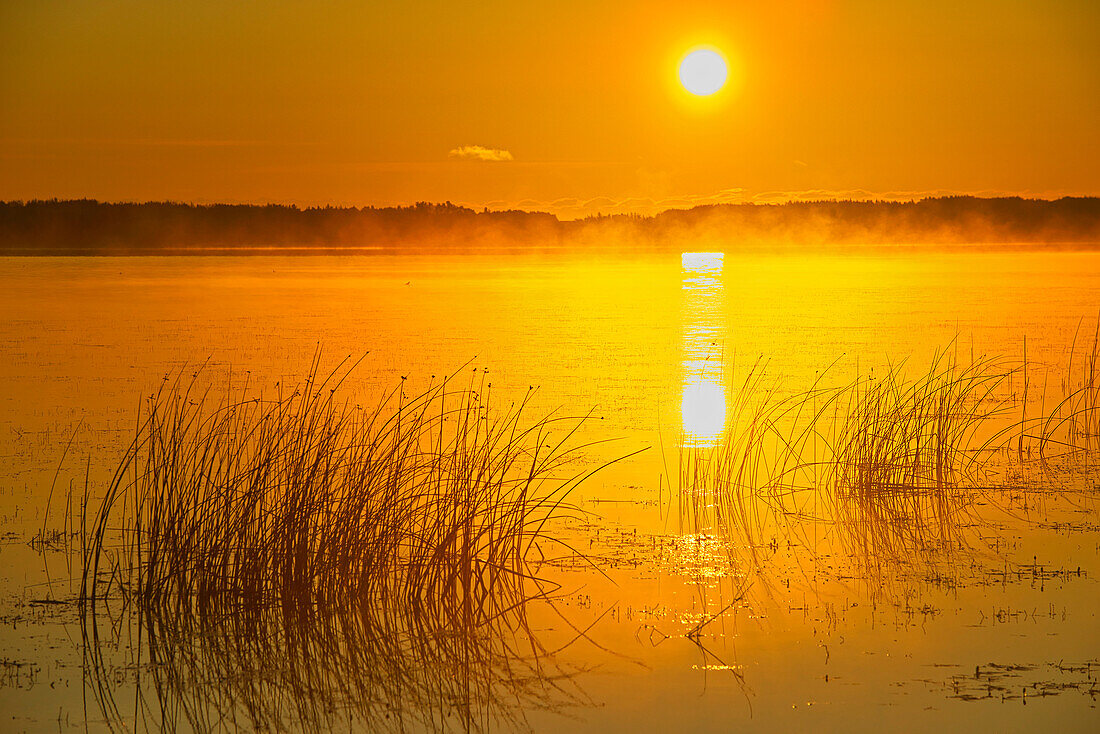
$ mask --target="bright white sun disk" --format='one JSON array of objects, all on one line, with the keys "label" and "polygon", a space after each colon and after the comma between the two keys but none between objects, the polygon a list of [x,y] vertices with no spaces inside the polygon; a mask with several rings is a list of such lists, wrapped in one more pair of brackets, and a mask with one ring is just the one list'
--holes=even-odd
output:
[{"label": "bright white sun disk", "polygon": [[717,92],[725,85],[728,75],[727,65],[721,54],[711,49],[700,49],[687,54],[681,62],[679,69],[679,77],[682,84],[687,91],[698,96],[708,96]]}]

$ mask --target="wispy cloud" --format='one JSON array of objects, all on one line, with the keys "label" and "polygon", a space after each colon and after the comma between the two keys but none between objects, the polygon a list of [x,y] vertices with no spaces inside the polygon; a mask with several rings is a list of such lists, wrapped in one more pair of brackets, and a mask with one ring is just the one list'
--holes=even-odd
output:
[{"label": "wispy cloud", "polygon": [[453,149],[449,153],[449,157],[464,160],[495,162],[502,162],[513,161],[514,158],[510,151],[505,150],[488,148],[478,145],[471,145],[467,146],[463,146]]}]

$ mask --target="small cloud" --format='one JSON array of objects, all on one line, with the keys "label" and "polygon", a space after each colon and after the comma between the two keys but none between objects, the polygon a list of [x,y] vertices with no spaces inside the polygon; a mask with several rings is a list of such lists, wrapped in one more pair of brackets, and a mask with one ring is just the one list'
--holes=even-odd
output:
[{"label": "small cloud", "polygon": [[514,161],[513,155],[508,150],[492,149],[477,145],[471,146],[464,146],[453,149],[449,152],[449,157],[464,160],[499,162]]}]

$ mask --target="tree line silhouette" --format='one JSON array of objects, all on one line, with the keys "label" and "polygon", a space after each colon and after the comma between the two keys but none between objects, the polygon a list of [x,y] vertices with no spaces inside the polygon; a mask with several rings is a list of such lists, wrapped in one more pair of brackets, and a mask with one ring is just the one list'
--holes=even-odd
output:
[{"label": "tree line silhouette", "polygon": [[0,202],[0,254],[146,254],[217,250],[264,251],[269,248],[310,252],[369,247],[423,249],[501,246],[520,248],[556,246],[678,248],[687,244],[712,246],[931,243],[1100,243],[1100,197],[1064,197],[1056,200],[951,196],[907,201],[815,201],[774,204],[721,204],[668,210],[655,215],[607,215],[567,221],[545,212],[476,210],[447,202],[395,207],[300,207],[283,205],[198,205],[172,202],[106,203],[90,200],[44,200]]}]

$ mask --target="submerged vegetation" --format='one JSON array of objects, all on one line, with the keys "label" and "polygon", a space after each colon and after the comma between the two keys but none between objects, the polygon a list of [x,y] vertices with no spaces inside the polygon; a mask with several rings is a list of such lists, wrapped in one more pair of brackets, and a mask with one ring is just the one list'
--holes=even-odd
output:
[{"label": "submerged vegetation", "polygon": [[323,375],[315,364],[303,385],[267,397],[247,389],[216,391],[176,377],[149,399],[132,440],[97,510],[87,509],[81,541],[85,568],[80,596],[93,688],[109,719],[122,719],[112,689],[100,622],[116,603],[125,604],[147,651],[157,702],[152,708],[161,727],[184,724],[199,730],[244,723],[255,729],[283,729],[291,723],[322,730],[341,718],[400,729],[420,720],[477,729],[510,715],[510,705],[550,704],[565,694],[564,678],[528,626],[526,608],[533,599],[548,599],[555,589],[531,572],[529,559],[555,553],[550,524],[576,513],[566,496],[587,475],[567,469],[579,448],[571,442],[583,418],[547,417],[526,421],[526,402],[496,410],[482,372],[460,389],[452,376],[411,397],[401,386],[368,409],[341,395],[347,368]]}]

